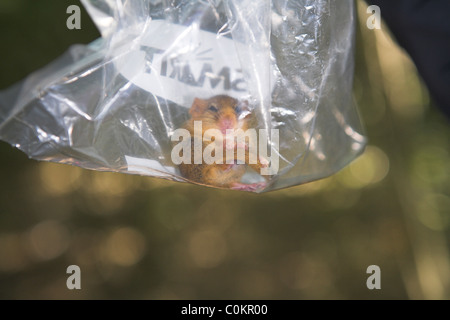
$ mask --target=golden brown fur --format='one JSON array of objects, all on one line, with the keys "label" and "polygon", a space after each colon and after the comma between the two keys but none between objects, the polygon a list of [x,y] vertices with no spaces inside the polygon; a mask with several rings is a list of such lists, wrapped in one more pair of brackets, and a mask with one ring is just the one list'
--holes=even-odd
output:
[{"label": "golden brown fur", "polygon": [[[179,168],[182,175],[189,180],[198,183],[212,186],[250,191],[254,191],[265,186],[265,183],[251,184],[245,184],[241,183],[241,179],[246,171],[246,166],[248,165],[258,172],[261,168],[267,166],[258,159],[256,164],[249,164],[249,153],[245,151],[245,159],[241,159],[246,164],[237,164],[237,148],[240,146],[234,146],[234,152],[231,152],[234,164],[227,164],[226,151],[226,143],[223,141],[224,155],[223,164],[207,164],[203,162],[200,164],[194,164],[194,143],[195,139],[201,139],[202,152],[210,142],[203,142],[203,136],[208,129],[216,129],[225,134],[228,129],[234,130],[239,129],[246,131],[249,127],[251,114],[248,108],[248,103],[239,101],[229,96],[223,95],[219,95],[206,100],[196,98],[193,103],[189,112],[191,118],[184,123],[183,128],[188,130],[191,135],[191,164],[180,164]],[[198,132],[194,132],[194,121],[201,121],[202,125],[201,137]]]}]

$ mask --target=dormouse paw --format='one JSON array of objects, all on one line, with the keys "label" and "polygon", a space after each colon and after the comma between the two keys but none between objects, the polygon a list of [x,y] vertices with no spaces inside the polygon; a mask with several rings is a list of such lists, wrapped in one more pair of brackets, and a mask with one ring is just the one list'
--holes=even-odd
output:
[{"label": "dormouse paw", "polygon": [[269,161],[265,158],[261,156],[259,156],[259,161],[260,163],[262,168],[267,168],[269,165]]},{"label": "dormouse paw", "polygon": [[239,149],[243,149],[247,151],[249,150],[249,147],[247,143],[241,143],[243,142],[237,143],[235,143],[235,141],[230,139],[226,139],[225,141],[224,139],[224,148],[228,150],[234,150],[235,148]]},{"label": "dormouse paw", "polygon": [[266,182],[263,182],[259,183],[246,184],[242,183],[233,183],[233,186],[232,184],[231,189],[236,190],[253,192],[258,191],[264,189],[267,185],[267,183]]}]

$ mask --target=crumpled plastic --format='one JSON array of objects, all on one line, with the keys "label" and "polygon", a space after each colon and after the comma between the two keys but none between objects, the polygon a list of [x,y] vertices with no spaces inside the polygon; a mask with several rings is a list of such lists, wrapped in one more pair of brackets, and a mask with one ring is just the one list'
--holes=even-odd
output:
[{"label": "crumpled plastic", "polygon": [[[259,192],[274,190],[313,181],[333,174],[348,164],[365,150],[366,141],[360,119],[352,99],[354,30],[354,4],[352,0],[333,1],[329,0],[260,0],[184,0],[176,1],[154,0],[131,1],[121,0],[81,0],[100,32],[101,38],[88,45],[74,45],[60,58],[11,87],[0,92],[0,139],[18,148],[34,159],[69,164],[95,170],[137,174],[188,182],[171,159],[173,144],[171,137],[189,118],[189,109],[196,97],[205,99],[219,94],[231,96],[240,101],[247,101],[259,127],[268,131],[267,144],[272,155],[276,154],[277,166]],[[277,130],[279,141],[274,142],[270,130]],[[249,174],[249,182],[262,181]]]}]

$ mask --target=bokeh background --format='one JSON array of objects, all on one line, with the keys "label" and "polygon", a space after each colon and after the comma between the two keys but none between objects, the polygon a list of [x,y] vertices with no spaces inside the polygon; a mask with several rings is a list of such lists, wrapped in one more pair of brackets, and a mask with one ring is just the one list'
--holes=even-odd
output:
[{"label": "bokeh background", "polygon": [[[217,190],[137,176],[89,171],[70,166],[35,161],[6,143],[0,141],[0,299],[346,299],[450,299],[450,261],[449,257],[450,223],[450,123],[433,104],[410,59],[396,44],[385,25],[379,31],[366,28],[367,4],[357,0],[360,23],[357,28],[356,68],[354,93],[369,139],[369,145],[365,153],[348,167],[330,178],[300,186],[260,195]],[[66,7],[80,2],[73,0],[0,0],[0,88],[5,88],[58,57],[72,44],[90,42],[100,36],[83,9],[81,30],[66,29]],[[81,267],[82,290],[69,291],[66,286],[66,268],[73,263]],[[381,290],[368,290],[366,268],[377,264],[381,269]]]}]

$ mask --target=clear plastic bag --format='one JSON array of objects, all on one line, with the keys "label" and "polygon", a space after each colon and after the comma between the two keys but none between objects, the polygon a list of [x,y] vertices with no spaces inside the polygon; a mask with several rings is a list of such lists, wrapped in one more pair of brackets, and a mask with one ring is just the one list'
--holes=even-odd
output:
[{"label": "clear plastic bag", "polygon": [[[333,1],[329,0],[280,0],[264,1],[242,0],[181,0],[177,1],[155,0],[130,1],[120,0],[83,0],[83,4],[101,32],[102,37],[87,46],[75,45],[62,57],[10,88],[0,92],[0,138],[20,149],[34,159],[71,164],[90,169],[146,175],[233,189],[261,192],[296,185],[328,176],[345,166],[362,152],[366,142],[352,98],[354,23],[354,4],[352,0]],[[187,154],[174,152],[174,148],[186,151],[192,146],[192,155],[181,159],[194,159],[194,143],[198,137],[200,153],[205,156],[205,141],[212,141],[216,148],[212,155],[231,150],[222,163],[194,163],[184,169],[174,157]],[[195,117],[198,121],[215,119],[223,139],[198,136],[188,124]],[[227,139],[228,128],[257,132],[256,141]],[[221,119],[221,104],[227,102],[229,107],[227,120]],[[187,131],[193,134],[189,140],[182,139]]]}]

